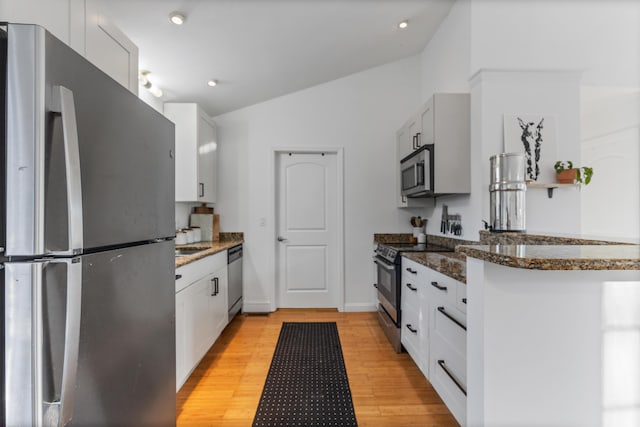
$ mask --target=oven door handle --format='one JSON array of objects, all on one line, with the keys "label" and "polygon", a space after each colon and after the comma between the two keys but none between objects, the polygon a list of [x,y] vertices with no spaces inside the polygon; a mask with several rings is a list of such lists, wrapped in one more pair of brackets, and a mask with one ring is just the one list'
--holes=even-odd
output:
[{"label": "oven door handle", "polygon": [[394,271],[395,269],[395,265],[386,263],[386,262],[379,259],[380,258],[375,258],[374,261],[374,263],[378,265],[380,267],[388,271]]}]

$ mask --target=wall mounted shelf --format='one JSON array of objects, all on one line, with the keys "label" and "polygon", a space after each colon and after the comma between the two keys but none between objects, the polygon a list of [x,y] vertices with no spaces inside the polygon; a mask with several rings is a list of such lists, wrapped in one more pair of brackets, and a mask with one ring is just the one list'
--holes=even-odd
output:
[{"label": "wall mounted shelf", "polygon": [[547,189],[548,198],[553,198],[553,190],[557,188],[579,187],[581,185],[577,183],[573,184],[551,183],[545,183],[529,182],[526,184],[528,188],[543,188]]}]

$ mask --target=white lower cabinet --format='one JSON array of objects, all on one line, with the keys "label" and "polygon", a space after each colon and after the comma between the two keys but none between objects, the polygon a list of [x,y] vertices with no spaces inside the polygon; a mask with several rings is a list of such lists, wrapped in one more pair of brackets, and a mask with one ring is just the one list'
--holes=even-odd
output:
[{"label": "white lower cabinet", "polygon": [[426,287],[426,278],[423,266],[410,260],[402,258],[401,321],[401,342],[405,349],[410,355],[425,377],[429,377],[429,342],[428,311],[422,307],[426,307],[427,288]]},{"label": "white lower cabinet", "polygon": [[228,323],[227,292],[227,252],[224,251],[176,269],[176,390],[180,389],[190,374],[213,344]]},{"label": "white lower cabinet", "polygon": [[460,311],[452,304],[439,296],[432,293],[429,298],[430,346],[430,365],[429,369],[430,375],[429,380],[461,426],[466,424],[466,315]]},{"label": "white lower cabinet", "polygon": [[403,257],[402,265],[401,315],[402,319],[401,342],[416,364],[433,386],[458,422],[462,425],[466,424],[466,285],[441,273]]}]

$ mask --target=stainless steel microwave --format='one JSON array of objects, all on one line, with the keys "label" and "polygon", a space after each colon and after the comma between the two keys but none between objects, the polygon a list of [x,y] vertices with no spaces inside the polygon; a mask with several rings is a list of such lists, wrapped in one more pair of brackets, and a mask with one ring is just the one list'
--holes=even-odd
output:
[{"label": "stainless steel microwave", "polygon": [[422,147],[401,160],[400,164],[401,182],[401,192],[402,196],[411,197],[423,197],[433,195],[434,191],[433,182],[434,173],[433,175],[434,144],[429,144]]}]

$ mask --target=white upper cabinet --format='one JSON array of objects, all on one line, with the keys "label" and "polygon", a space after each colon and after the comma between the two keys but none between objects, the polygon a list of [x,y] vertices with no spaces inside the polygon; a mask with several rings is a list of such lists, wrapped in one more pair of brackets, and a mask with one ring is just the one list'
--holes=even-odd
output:
[{"label": "white upper cabinet", "polygon": [[104,13],[96,0],[85,0],[85,55],[87,59],[115,80],[135,94],[138,95],[138,48],[125,34],[116,27]]},{"label": "white upper cabinet", "polygon": [[416,115],[411,118],[397,133],[398,153],[399,161],[411,153],[418,148],[417,144],[420,136],[420,117]]},{"label": "white upper cabinet", "polygon": [[176,182],[175,197],[177,202],[192,202],[215,203],[216,195],[217,142],[215,125],[212,119],[195,103],[164,103],[164,115],[169,119],[174,122],[176,135],[175,142],[175,168]]},{"label": "white upper cabinet", "polygon": [[112,78],[137,95],[138,91],[138,50],[135,44],[111,22],[102,10],[99,1],[93,0],[0,0],[0,19],[13,23],[21,23],[36,24],[41,26],[82,55]]},{"label": "white upper cabinet", "polygon": [[401,195],[399,161],[426,145],[433,145],[434,195],[459,194],[468,194],[471,188],[470,181],[470,98],[469,94],[434,94],[396,133],[396,139],[398,158],[396,162],[397,202],[397,207],[425,206],[425,198],[408,199]]}]

